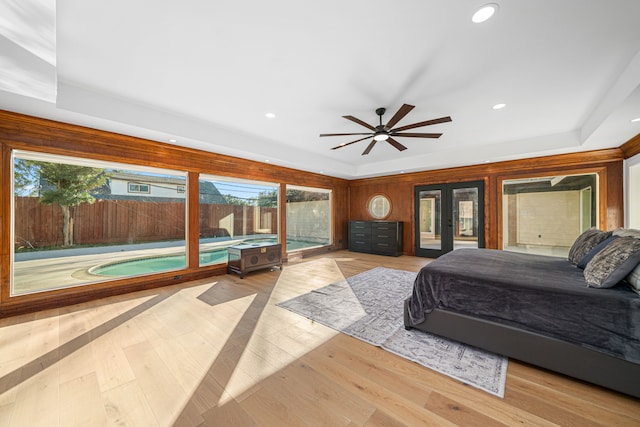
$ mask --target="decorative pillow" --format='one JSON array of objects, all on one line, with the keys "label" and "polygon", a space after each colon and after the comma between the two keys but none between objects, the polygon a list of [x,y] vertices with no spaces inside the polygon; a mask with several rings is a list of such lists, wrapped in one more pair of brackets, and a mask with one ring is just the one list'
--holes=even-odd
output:
[{"label": "decorative pillow", "polygon": [[592,227],[581,234],[575,241],[570,249],[568,256],[569,261],[576,265],[594,248],[601,242],[610,236],[612,232],[605,232],[594,227]]},{"label": "decorative pillow", "polygon": [[624,228],[618,228],[612,232],[612,234],[621,237],[633,237],[637,239],[640,239],[640,230],[636,229]]},{"label": "decorative pillow", "polygon": [[584,276],[588,286],[599,288],[606,288],[614,286],[632,271],[640,262],[640,239],[636,239],[632,237],[619,237],[608,245],[597,254],[593,258],[587,265],[584,270]]},{"label": "decorative pillow", "polygon": [[638,264],[635,268],[626,278],[626,280],[629,284],[632,289],[633,290],[640,295],[640,264]]},{"label": "decorative pillow", "polygon": [[611,235],[597,245],[583,257],[577,265],[578,268],[584,269],[589,262],[594,258],[594,256],[602,250],[610,243],[619,237],[615,235]]}]

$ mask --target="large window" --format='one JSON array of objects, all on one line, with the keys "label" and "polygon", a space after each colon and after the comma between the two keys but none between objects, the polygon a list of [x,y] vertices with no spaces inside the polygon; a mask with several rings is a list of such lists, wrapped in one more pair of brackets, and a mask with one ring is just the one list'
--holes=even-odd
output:
[{"label": "large window", "polygon": [[598,224],[597,174],[584,174],[586,175],[553,176],[519,179],[503,180],[502,211],[503,249],[512,251],[536,253],[557,256],[567,256],[569,249],[577,237],[585,230]]},{"label": "large window", "polygon": [[14,244],[12,250],[12,273],[11,294],[15,295],[89,284],[119,278],[185,268],[185,228],[186,211],[185,194],[177,194],[175,188],[186,185],[186,172],[119,164],[22,151],[13,151],[12,237]]},{"label": "large window", "polygon": [[199,220],[200,248],[200,265],[206,265],[227,262],[227,247],[233,244],[257,242],[278,242],[278,184],[223,177],[201,175],[199,183],[200,216]]},{"label": "large window", "polygon": [[292,251],[331,244],[331,190],[286,185],[286,224],[287,252]]}]

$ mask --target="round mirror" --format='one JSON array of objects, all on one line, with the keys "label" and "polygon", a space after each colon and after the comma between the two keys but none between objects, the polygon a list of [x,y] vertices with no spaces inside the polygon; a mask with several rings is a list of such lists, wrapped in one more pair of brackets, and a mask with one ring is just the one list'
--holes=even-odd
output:
[{"label": "round mirror", "polygon": [[368,211],[371,216],[376,219],[383,219],[387,217],[390,213],[391,209],[391,203],[389,199],[384,195],[374,195],[370,200],[368,206]]}]

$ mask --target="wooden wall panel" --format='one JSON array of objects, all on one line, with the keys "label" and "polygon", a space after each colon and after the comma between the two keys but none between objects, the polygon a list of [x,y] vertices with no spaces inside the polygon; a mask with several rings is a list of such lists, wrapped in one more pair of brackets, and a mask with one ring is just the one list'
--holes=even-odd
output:
[{"label": "wooden wall panel", "polygon": [[622,165],[623,154],[621,149],[602,150],[479,165],[356,180],[350,182],[351,205],[350,210],[352,219],[371,219],[366,210],[368,201],[374,194],[385,194],[390,197],[393,208],[388,220],[404,221],[404,236],[403,252],[408,255],[415,255],[414,218],[414,187],[423,185],[485,180],[485,247],[490,248],[501,248],[501,186],[502,180],[523,177],[563,174],[599,173],[601,196],[600,227],[606,229],[620,228],[624,224],[623,209]]},{"label": "wooden wall panel", "polygon": [[[187,202],[189,223],[194,225],[187,228],[188,238],[189,266],[179,272],[163,273],[41,293],[11,297],[9,292],[10,280],[10,234],[11,166],[11,150],[16,149],[138,165],[181,170],[189,173],[189,186],[197,185],[199,174],[221,175],[277,183],[331,189],[335,204],[332,219],[334,223],[333,245],[323,250],[334,250],[346,248],[349,198],[347,180],[197,150],[23,115],[0,110],[0,142],[2,154],[0,205],[1,238],[0,269],[0,316],[75,303],[89,299],[158,286],[224,273],[227,267],[218,265],[200,268],[197,264],[199,208],[198,194],[194,193]],[[105,229],[108,224],[92,224],[96,231]],[[284,215],[280,214],[280,226],[284,227]]]}]

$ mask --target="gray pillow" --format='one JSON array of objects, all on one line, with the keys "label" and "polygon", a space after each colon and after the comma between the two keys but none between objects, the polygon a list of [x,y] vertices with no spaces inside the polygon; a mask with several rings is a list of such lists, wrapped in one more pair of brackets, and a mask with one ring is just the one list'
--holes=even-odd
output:
[{"label": "gray pillow", "polygon": [[577,268],[584,269],[589,262],[602,250],[611,242],[620,236],[612,235],[605,239],[597,245],[583,257],[577,265]]},{"label": "gray pillow", "polygon": [[581,234],[575,241],[569,251],[568,258],[574,265],[578,265],[583,258],[601,242],[610,236],[612,232],[605,232],[594,227],[592,227]]},{"label": "gray pillow", "polygon": [[628,275],[640,262],[640,240],[632,237],[620,237],[613,241],[597,254],[594,257],[587,265],[584,270],[584,276],[588,286],[598,288],[606,288],[614,286]]},{"label": "gray pillow", "polygon": [[636,229],[624,228],[618,228],[612,232],[612,234],[621,237],[633,237],[637,239],[640,239],[640,230]]}]

